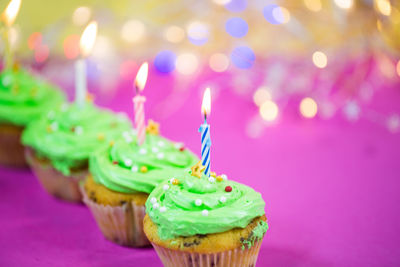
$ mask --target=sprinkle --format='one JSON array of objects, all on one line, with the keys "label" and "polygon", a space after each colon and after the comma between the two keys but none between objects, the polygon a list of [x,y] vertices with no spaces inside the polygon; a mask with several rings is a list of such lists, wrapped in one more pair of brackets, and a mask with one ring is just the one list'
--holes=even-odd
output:
[{"label": "sprinkle", "polygon": [[116,118],[120,121],[123,121],[128,120],[128,115],[127,117],[126,113],[122,112],[119,112],[116,116],[118,117]]},{"label": "sprinkle", "polygon": [[132,135],[137,135],[137,130],[136,129],[132,129],[131,132]]},{"label": "sprinkle", "polygon": [[208,210],[203,210],[202,213],[203,216],[208,216],[209,213]]},{"label": "sprinkle", "polygon": [[159,203],[154,203],[153,205],[153,209],[158,209],[160,207]]},{"label": "sprinkle", "polygon": [[118,161],[114,160],[112,163],[115,165],[119,164],[118,163]]},{"label": "sprinkle", "polygon": [[225,189],[226,192],[231,192],[232,191],[232,187],[230,186],[226,186]]},{"label": "sprinkle", "polygon": [[122,134],[122,135],[125,139],[131,137],[128,131],[124,131]]},{"label": "sprinkle", "polygon": [[153,196],[150,200],[150,201],[152,204],[157,203],[157,199],[154,197]]},{"label": "sprinkle", "polygon": [[160,212],[162,213],[166,211],[168,209],[164,206],[163,206],[161,207],[160,208]]},{"label": "sprinkle", "polygon": [[147,154],[147,150],[143,148],[142,147],[139,151],[139,154],[143,154],[141,155]]},{"label": "sprinkle", "polygon": [[167,184],[166,183],[163,187],[163,190],[166,191],[169,189],[169,185]]},{"label": "sprinkle", "polygon": [[131,142],[132,144],[133,140],[131,137],[126,137],[125,139],[126,143],[130,144]]},{"label": "sprinkle", "polygon": [[196,199],[195,202],[196,207],[197,206],[201,206],[202,204],[202,200],[200,199]]},{"label": "sprinkle", "polygon": [[210,172],[210,175],[215,178],[217,177],[216,173],[214,172]]},{"label": "sprinkle", "polygon": [[128,167],[132,166],[132,162],[133,163],[131,159],[127,159],[123,162],[126,164],[124,165]]},{"label": "sprinkle", "polygon": [[138,172],[139,169],[138,166],[135,165],[131,167],[131,171],[134,172]]},{"label": "sprinkle", "polygon": [[75,129],[75,134],[77,135],[81,135],[83,132],[83,128],[80,126],[76,126]]},{"label": "sprinkle", "polygon": [[59,128],[59,126],[57,122],[53,122],[50,126],[53,131],[57,131]]},{"label": "sprinkle", "polygon": [[101,141],[105,139],[105,137],[103,133],[99,133],[97,136],[97,139]]},{"label": "sprinkle", "polygon": [[109,143],[110,146],[114,146],[115,142],[116,141],[111,140]]},{"label": "sprinkle", "polygon": [[12,81],[12,80],[11,76],[7,75],[8,76],[4,76],[2,82],[4,86],[8,86],[11,85]]},{"label": "sprinkle", "polygon": [[221,196],[220,198],[220,202],[225,203],[226,201],[226,197],[225,196]]},{"label": "sprinkle", "polygon": [[160,151],[159,150],[157,147],[152,147],[151,151],[152,149],[152,152],[156,153]]},{"label": "sprinkle", "polygon": [[140,169],[140,172],[145,173],[149,170],[148,169],[146,166],[142,166]]},{"label": "sprinkle", "polygon": [[178,149],[181,151],[182,153],[185,149],[185,147],[182,147]]},{"label": "sprinkle", "polygon": [[213,183],[217,180],[213,177],[209,177],[208,180],[210,183]]},{"label": "sprinkle", "polygon": [[173,185],[178,185],[179,184],[179,180],[175,178],[173,178],[171,182]]},{"label": "sprinkle", "polygon": [[162,141],[158,141],[157,145],[158,143],[158,146],[163,147],[164,147],[165,143]]},{"label": "sprinkle", "polygon": [[55,114],[54,110],[52,110],[48,112],[47,117],[48,119],[53,120],[55,116]]},{"label": "sprinkle", "polygon": [[219,183],[220,182],[224,180],[223,179],[221,176],[217,176],[216,179]]},{"label": "sprinkle", "polygon": [[47,132],[50,133],[52,132],[52,129],[50,125],[49,124],[46,128]]},{"label": "sprinkle", "polygon": [[68,107],[69,106],[65,103],[61,105],[61,111],[63,112],[67,111]]},{"label": "sprinkle", "polygon": [[227,175],[223,174],[220,176],[223,180],[227,180]]},{"label": "sprinkle", "polygon": [[163,159],[164,157],[164,153],[158,153],[157,156],[158,159]]}]

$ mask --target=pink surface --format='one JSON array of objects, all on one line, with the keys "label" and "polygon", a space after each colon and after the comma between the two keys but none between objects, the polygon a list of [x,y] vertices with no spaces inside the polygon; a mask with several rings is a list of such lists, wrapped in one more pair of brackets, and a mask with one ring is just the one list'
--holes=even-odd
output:
[{"label": "pink surface", "polygon": [[[318,119],[305,121],[292,114],[286,114],[283,120],[271,127],[258,139],[249,139],[245,132],[246,122],[258,112],[255,107],[234,94],[227,88],[222,88],[217,99],[213,103],[212,114],[210,118],[212,145],[212,169],[253,187],[262,193],[270,226],[259,256],[258,266],[400,266],[399,246],[400,238],[399,188],[400,184],[400,134],[391,134],[384,128],[362,119],[354,124],[337,117],[326,122]],[[120,247],[104,239],[97,227],[88,209],[83,206],[64,203],[49,196],[43,191],[35,177],[27,170],[20,171],[1,168],[0,173],[0,266],[138,266],[142,264],[149,267],[162,265],[153,249],[132,249]],[[199,154],[200,138],[197,130],[201,122],[200,108],[201,94],[194,82],[186,86],[194,89],[176,93],[173,98],[168,98],[166,106],[177,108],[176,112],[166,112],[162,102],[169,94],[173,85],[173,79],[153,74],[145,91],[147,97],[146,110],[147,117],[161,122],[163,135],[172,139],[185,142],[186,146]],[[130,83],[123,83],[109,105],[116,111],[131,112],[132,108]],[[380,91],[374,104],[379,107],[394,107],[399,111],[400,91],[393,89],[385,89]],[[101,104],[106,99],[97,98]]]}]

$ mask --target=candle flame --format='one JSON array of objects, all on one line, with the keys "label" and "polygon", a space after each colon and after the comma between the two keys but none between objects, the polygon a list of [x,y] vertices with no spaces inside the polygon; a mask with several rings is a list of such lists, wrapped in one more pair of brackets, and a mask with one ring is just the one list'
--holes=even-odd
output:
[{"label": "candle flame", "polygon": [[14,22],[16,18],[20,8],[21,2],[21,0],[11,0],[4,11],[2,15],[2,18],[7,26],[11,26]]},{"label": "candle flame", "polygon": [[211,110],[211,95],[210,88],[206,88],[205,92],[204,92],[202,104],[202,108],[201,110],[203,115],[206,116],[210,114]]},{"label": "candle flame", "polygon": [[94,45],[96,39],[97,31],[97,22],[93,21],[85,28],[85,29],[81,36],[80,41],[80,48],[82,56],[85,57],[89,55]]},{"label": "candle flame", "polygon": [[148,73],[148,63],[146,62],[142,64],[141,67],[140,67],[135,80],[135,87],[137,91],[143,91],[144,88],[146,84]]}]

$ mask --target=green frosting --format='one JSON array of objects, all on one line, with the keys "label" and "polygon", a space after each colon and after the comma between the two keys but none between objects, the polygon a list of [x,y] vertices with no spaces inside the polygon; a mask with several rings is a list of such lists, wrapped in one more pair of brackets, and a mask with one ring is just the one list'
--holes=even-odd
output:
[{"label": "green frosting", "polygon": [[65,175],[69,175],[72,169],[87,166],[89,155],[95,150],[102,146],[109,146],[110,142],[122,134],[122,132],[131,129],[131,124],[129,120],[126,116],[117,116],[113,113],[107,110],[99,109],[90,103],[86,103],[83,107],[79,107],[75,104],[68,105],[64,104],[58,109],[49,111],[47,115],[36,121],[28,125],[22,136],[22,140],[23,144],[34,149],[37,155],[44,158],[49,159],[54,167]]},{"label": "green frosting", "polygon": [[[173,175],[175,173],[189,168],[200,160],[193,153],[186,149],[179,143],[174,143],[158,135],[147,134],[145,142],[139,147],[137,143],[136,136],[129,132],[125,132],[122,137],[115,142],[114,146],[101,149],[97,151],[90,158],[89,167],[95,181],[111,190],[123,193],[135,193],[139,192],[150,193],[157,185]],[[142,168],[146,168],[146,172],[143,172]]]},{"label": "green frosting", "polygon": [[[158,233],[161,239],[169,239],[181,236],[192,236],[198,234],[207,234],[224,232],[238,227],[243,229],[255,218],[265,214],[264,209],[265,204],[260,194],[251,188],[233,181],[224,179],[221,181],[217,181],[212,177],[208,178],[203,174],[200,179],[191,175],[191,171],[187,172],[182,172],[174,176],[179,182],[178,186],[173,184],[173,179],[165,182],[156,187],[150,195],[146,203],[146,211],[152,220],[158,227]],[[226,190],[227,185],[231,187],[233,191],[227,192]],[[226,178],[223,174],[221,177]]]},{"label": "green frosting", "polygon": [[268,224],[264,221],[260,221],[258,224],[252,231],[249,235],[247,239],[245,239],[241,240],[243,250],[246,248],[250,249],[254,244],[257,241],[262,240],[262,239],[264,235],[267,231],[269,227],[268,228]]},{"label": "green frosting", "polygon": [[64,99],[64,96],[59,89],[34,76],[23,70],[12,71],[8,70],[0,73],[0,123],[12,124],[21,126],[25,126],[32,121],[38,119],[47,111],[60,105]]}]

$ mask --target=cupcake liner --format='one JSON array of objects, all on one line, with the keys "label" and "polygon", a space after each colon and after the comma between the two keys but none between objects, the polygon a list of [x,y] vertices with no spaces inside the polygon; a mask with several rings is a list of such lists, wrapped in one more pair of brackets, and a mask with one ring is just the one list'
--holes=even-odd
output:
[{"label": "cupcake liner", "polygon": [[0,126],[0,164],[3,165],[13,167],[26,167],[28,166],[25,159],[24,154],[24,148],[22,145],[20,140],[22,131],[23,131],[23,127],[13,126],[15,125],[8,125],[4,124]]},{"label": "cupcake liner", "polygon": [[88,173],[88,170],[86,169],[80,171],[76,171],[72,173],[68,176],[63,175],[62,173],[57,170],[53,168],[51,164],[45,161],[39,160],[34,154],[33,150],[29,148],[25,148],[25,156],[35,175],[38,179],[45,190],[50,194],[60,199],[68,201],[77,203],[82,202],[82,196],[79,187],[79,182],[84,180]]},{"label": "cupcake liner", "polygon": [[99,227],[105,238],[113,242],[124,246],[137,247],[149,246],[150,243],[144,233],[143,228],[143,220],[145,216],[145,205],[136,205],[134,202],[126,203],[120,206],[114,206],[99,204],[95,202],[88,197],[85,189],[81,185],[81,189],[83,197],[83,202],[89,207]]},{"label": "cupcake liner", "polygon": [[213,253],[201,253],[181,251],[166,248],[153,243],[152,244],[162,262],[165,267],[255,267],[258,255],[262,241],[258,241],[249,249],[243,249],[240,247],[235,249]]}]

